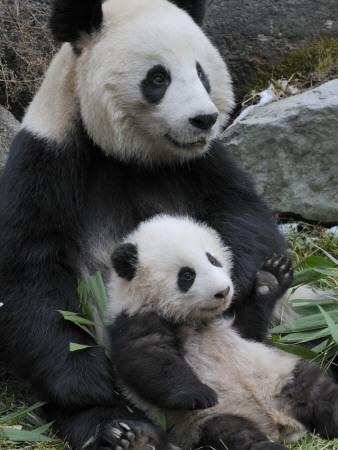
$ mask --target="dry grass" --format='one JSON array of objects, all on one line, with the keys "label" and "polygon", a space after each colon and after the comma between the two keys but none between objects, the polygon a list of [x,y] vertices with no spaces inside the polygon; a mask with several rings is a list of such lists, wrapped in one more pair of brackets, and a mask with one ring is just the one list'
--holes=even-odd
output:
[{"label": "dry grass", "polygon": [[28,103],[39,86],[50,61],[56,50],[48,26],[48,12],[43,2],[35,2],[31,6],[27,0],[0,0],[0,103],[8,108],[20,120]]}]

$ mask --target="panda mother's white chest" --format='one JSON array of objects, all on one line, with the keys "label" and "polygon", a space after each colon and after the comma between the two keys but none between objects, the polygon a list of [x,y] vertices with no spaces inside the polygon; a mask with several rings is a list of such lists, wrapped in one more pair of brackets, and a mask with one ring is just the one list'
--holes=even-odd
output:
[{"label": "panda mother's white chest", "polygon": [[217,414],[232,414],[245,417],[256,422],[260,429],[274,439],[279,438],[293,440],[299,436],[293,437],[294,433],[302,430],[302,426],[289,416],[287,404],[283,400],[281,393],[284,386],[292,381],[292,373],[298,361],[298,358],[268,347],[263,344],[241,338],[226,319],[218,319],[204,327],[196,329],[190,327],[186,327],[185,358],[201,381],[214,389],[218,394],[219,403],[214,407],[196,414],[204,419]]}]

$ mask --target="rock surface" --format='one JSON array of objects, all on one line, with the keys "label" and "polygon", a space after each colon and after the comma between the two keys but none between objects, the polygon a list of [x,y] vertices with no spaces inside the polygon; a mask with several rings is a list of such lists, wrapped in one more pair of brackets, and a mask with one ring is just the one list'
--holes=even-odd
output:
[{"label": "rock surface", "polygon": [[0,175],[5,164],[11,143],[14,137],[20,126],[20,122],[16,120],[12,114],[4,108],[0,106]]},{"label": "rock surface", "polygon": [[247,0],[243,1],[233,0],[211,0],[205,27],[207,33],[219,49],[228,65],[237,87],[245,85],[249,81],[253,79],[258,68],[266,69],[268,65],[275,64],[281,59],[287,57],[292,51],[301,47],[322,36],[338,37],[338,9],[337,0]]},{"label": "rock surface", "polygon": [[243,119],[229,128],[223,135],[223,141],[240,165],[250,172],[256,184],[257,191],[263,196],[274,212],[299,214],[306,219],[325,222],[338,222],[338,78],[306,92],[271,103],[253,110]]}]

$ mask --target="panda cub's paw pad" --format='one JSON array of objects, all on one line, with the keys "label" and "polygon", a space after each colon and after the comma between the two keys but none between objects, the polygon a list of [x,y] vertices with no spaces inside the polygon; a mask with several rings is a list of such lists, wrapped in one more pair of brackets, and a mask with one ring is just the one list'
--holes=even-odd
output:
[{"label": "panda cub's paw pad", "polygon": [[262,270],[266,271],[273,275],[277,280],[279,284],[283,289],[287,289],[291,285],[293,277],[293,272],[291,260],[287,257],[283,255],[278,255],[274,254],[266,260],[262,268]]},{"label": "panda cub's paw pad", "polygon": [[274,254],[266,260],[261,269],[257,274],[256,285],[256,295],[265,297],[263,296],[274,294],[280,295],[290,287],[293,277],[293,271],[291,265],[291,261],[283,255],[276,255]]}]

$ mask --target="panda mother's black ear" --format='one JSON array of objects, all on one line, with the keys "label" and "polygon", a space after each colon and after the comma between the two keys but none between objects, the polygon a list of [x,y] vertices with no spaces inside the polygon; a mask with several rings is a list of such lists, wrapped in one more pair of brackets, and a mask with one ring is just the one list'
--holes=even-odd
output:
[{"label": "panda mother's black ear", "polygon": [[199,26],[202,26],[203,24],[207,8],[207,0],[169,0],[174,4],[187,12]]},{"label": "panda mother's black ear", "polygon": [[111,261],[114,268],[118,276],[127,280],[130,281],[134,278],[137,269],[138,259],[138,254],[137,247],[133,244],[129,243],[125,243],[118,246],[114,251],[111,257]]},{"label": "panda mother's black ear", "polygon": [[90,34],[100,28],[103,19],[102,6],[102,0],[53,0],[52,4],[50,22],[50,28],[55,39],[60,42],[68,42],[75,44],[83,34]]}]

